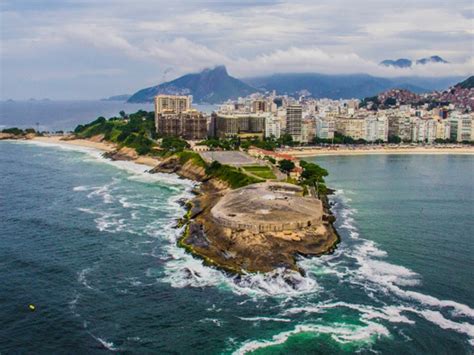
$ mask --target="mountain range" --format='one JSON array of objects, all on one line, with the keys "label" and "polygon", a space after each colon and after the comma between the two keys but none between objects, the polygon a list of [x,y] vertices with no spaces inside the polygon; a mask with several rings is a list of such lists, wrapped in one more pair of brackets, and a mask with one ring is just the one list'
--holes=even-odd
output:
[{"label": "mountain range", "polygon": [[257,91],[256,89],[228,74],[225,66],[218,66],[212,69],[206,69],[199,73],[187,74],[172,81],[163,83],[158,85],[140,90],[131,96],[127,102],[148,102],[153,101],[154,96],[160,94],[193,95],[193,101],[200,103],[208,103],[212,104],[224,102],[229,99],[236,99],[239,97],[246,96]]},{"label": "mountain range", "polygon": [[389,66],[401,68],[408,68],[414,65],[414,63],[418,65],[425,65],[431,63],[448,63],[448,62],[439,56],[435,55],[433,56],[419,59],[414,62],[412,60],[404,58],[400,58],[395,60],[389,59],[383,60],[380,64],[380,65],[385,66]]},{"label": "mountain range", "polygon": [[440,78],[414,77],[383,78],[364,74],[331,75],[314,73],[298,73],[278,74],[249,78],[240,80],[229,75],[224,66],[218,66],[212,69],[206,69],[199,73],[185,75],[171,81],[154,86],[139,90],[129,98],[128,102],[136,103],[143,102],[152,102],[154,97],[159,94],[193,95],[193,101],[197,103],[206,103],[215,104],[240,97],[244,97],[252,93],[270,91],[274,90],[279,94],[285,94],[296,97],[302,93],[318,98],[344,99],[355,98],[363,98],[376,95],[381,92],[394,88],[406,89],[418,93],[429,92],[435,90],[443,90],[455,84],[465,78],[459,77],[444,77]]}]

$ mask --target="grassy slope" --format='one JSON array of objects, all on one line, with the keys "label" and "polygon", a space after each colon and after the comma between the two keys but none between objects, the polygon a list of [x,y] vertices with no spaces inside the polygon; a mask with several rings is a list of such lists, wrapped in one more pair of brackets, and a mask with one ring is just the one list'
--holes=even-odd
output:
[{"label": "grassy slope", "polygon": [[272,171],[268,166],[244,166],[243,169],[247,172],[260,178],[265,179],[276,179],[276,177]]}]

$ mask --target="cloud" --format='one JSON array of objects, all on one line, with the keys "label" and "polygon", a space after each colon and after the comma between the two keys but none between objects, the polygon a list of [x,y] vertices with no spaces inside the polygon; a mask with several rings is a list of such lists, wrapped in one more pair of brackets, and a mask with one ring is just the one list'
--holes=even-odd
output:
[{"label": "cloud", "polygon": [[[0,7],[2,22],[0,55],[2,74],[2,89],[13,97],[28,87],[28,80],[34,79],[46,90],[55,85],[64,85],[68,73],[107,72],[109,84],[116,93],[116,85],[125,85],[124,90],[132,90],[161,80],[166,69],[171,67],[174,76],[224,63],[235,76],[249,76],[282,72],[359,73],[385,76],[419,75],[428,76],[467,75],[473,72],[474,35],[473,8],[471,0],[453,0],[448,3],[435,0],[419,0],[411,4],[382,0],[361,0],[355,5],[351,0],[237,1],[164,1],[134,0],[133,5],[127,0],[105,0],[100,2],[89,0],[45,0],[40,7],[34,0],[21,1],[5,0]],[[404,57],[414,59],[439,54],[451,63],[446,65],[431,64],[404,69],[388,68],[377,65],[382,60]],[[70,74],[70,86],[81,80],[94,81],[93,77]],[[93,93],[93,88],[87,95],[107,96],[106,92]],[[24,96],[35,96],[33,92]],[[103,88],[102,84],[92,86]],[[78,91],[78,96],[86,94]]]}]

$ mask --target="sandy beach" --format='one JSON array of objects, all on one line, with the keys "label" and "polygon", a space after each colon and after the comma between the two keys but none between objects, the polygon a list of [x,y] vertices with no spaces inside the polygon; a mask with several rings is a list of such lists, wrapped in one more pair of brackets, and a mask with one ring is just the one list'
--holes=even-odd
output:
[{"label": "sandy beach", "polygon": [[[115,144],[108,142],[80,139],[64,140],[62,136],[51,136],[47,137],[37,137],[33,138],[33,140],[45,143],[67,145],[72,145],[77,146],[97,149],[106,152],[111,152],[117,150],[117,146]],[[134,161],[136,163],[154,167],[160,163],[160,160],[151,157],[145,156],[138,156],[132,149],[128,148],[124,148],[121,152],[125,155],[129,156],[130,160]]]},{"label": "sandy beach", "polygon": [[292,149],[280,150],[279,152],[292,155],[296,157],[327,156],[335,155],[333,156],[343,155],[347,156],[368,155],[383,155],[387,154],[391,155],[402,154],[409,154],[416,155],[414,154],[440,155],[445,154],[468,155],[474,155],[474,147],[415,147],[417,146],[409,147],[382,147],[361,147],[350,149],[345,147],[343,148],[312,148]]},{"label": "sandy beach", "polygon": [[[369,147],[358,147],[350,149],[346,147],[326,148],[308,148],[279,150],[279,152],[292,155],[296,157],[329,156],[344,156],[377,155],[416,154],[437,155],[451,154],[462,155],[474,155],[474,147],[459,146],[443,147],[420,147],[416,146],[398,147],[381,147],[383,146]],[[34,140],[46,143],[70,145],[92,148],[108,152],[114,151],[118,148],[115,144],[107,142],[82,139],[65,140],[60,136],[52,136],[48,137],[35,137]],[[160,160],[147,156],[138,156],[131,148],[122,148],[121,153],[127,155],[136,163],[154,167],[160,163]]]}]

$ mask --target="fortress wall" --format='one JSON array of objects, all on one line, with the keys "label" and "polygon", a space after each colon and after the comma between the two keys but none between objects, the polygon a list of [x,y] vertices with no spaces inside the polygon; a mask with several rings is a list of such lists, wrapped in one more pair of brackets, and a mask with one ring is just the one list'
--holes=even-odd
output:
[{"label": "fortress wall", "polygon": [[309,226],[316,226],[322,224],[322,214],[318,214],[313,217],[291,222],[273,223],[244,223],[238,220],[234,221],[230,218],[225,218],[221,216],[212,216],[215,222],[225,227],[233,229],[247,229],[257,233],[260,232],[278,232],[301,229]]}]

